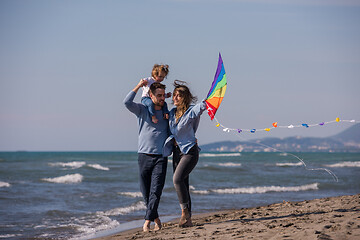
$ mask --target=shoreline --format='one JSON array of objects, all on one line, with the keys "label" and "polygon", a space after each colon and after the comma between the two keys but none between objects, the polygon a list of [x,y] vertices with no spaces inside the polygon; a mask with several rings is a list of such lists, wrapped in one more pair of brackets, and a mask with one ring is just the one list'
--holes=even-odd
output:
[{"label": "shoreline", "polygon": [[259,207],[249,208],[243,208],[235,210],[227,210],[208,213],[203,213],[192,216],[194,226],[187,228],[179,228],[177,222],[179,218],[163,223],[163,228],[159,231],[146,233],[142,232],[142,225],[136,228],[116,233],[109,236],[99,237],[93,239],[100,240],[139,239],[177,239],[181,238],[186,239],[251,239],[249,238],[258,239],[360,239],[360,194],[355,195],[332,197],[296,202],[287,202],[277,203]]}]

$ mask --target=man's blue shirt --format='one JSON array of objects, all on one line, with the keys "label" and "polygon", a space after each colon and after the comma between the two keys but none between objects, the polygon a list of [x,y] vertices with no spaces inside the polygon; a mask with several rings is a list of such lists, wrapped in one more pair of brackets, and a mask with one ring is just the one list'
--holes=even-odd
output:
[{"label": "man's blue shirt", "polygon": [[137,103],[133,102],[136,95],[135,91],[131,91],[126,97],[123,101],[127,109],[133,113],[137,116],[139,128],[138,147],[138,153],[153,154],[163,154],[163,148],[165,141],[169,135],[169,127],[168,120],[164,119],[162,110],[156,110],[155,115],[158,120],[158,123],[153,123],[150,115],[148,111],[144,105]]}]

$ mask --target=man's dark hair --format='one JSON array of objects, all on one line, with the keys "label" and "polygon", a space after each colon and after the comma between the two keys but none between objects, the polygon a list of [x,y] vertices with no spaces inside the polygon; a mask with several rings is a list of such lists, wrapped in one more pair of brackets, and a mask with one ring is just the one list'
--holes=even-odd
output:
[{"label": "man's dark hair", "polygon": [[155,93],[156,89],[160,88],[165,90],[166,86],[163,84],[157,82],[153,82],[155,83],[151,84],[150,89],[151,93],[155,95]]}]

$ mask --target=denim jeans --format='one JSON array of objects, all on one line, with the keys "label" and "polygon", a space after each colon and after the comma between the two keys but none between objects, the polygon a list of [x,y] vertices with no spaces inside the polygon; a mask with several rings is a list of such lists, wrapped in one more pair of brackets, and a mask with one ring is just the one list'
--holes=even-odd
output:
[{"label": "denim jeans", "polygon": [[145,220],[155,221],[153,220],[159,217],[158,212],[158,207],[160,199],[165,182],[167,166],[167,157],[163,157],[162,155],[155,155],[139,153],[138,156],[139,171],[140,181],[140,189],[142,193],[145,203],[147,210],[146,209]]}]

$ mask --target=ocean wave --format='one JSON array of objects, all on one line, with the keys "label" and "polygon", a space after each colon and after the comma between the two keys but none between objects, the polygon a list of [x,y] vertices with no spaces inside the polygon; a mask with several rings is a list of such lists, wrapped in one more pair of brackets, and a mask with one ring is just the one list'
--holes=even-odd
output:
[{"label": "ocean wave", "polygon": [[220,166],[227,167],[241,167],[241,163],[238,163],[229,162],[225,163],[221,163],[217,164]]},{"label": "ocean wave", "polygon": [[198,156],[203,157],[228,157],[237,156],[241,156],[241,153],[203,153]]},{"label": "ocean wave", "polygon": [[7,238],[19,237],[23,235],[19,234],[6,234],[4,235],[0,235],[0,239],[2,238],[9,239]]},{"label": "ocean wave", "polygon": [[[75,161],[71,162],[63,162],[49,163],[50,166],[57,167],[57,166],[65,168],[77,169],[85,166],[86,164],[86,162],[84,161]],[[110,168],[102,166],[99,164],[87,164],[87,166],[98,170],[109,171],[110,169]]]},{"label": "ocean wave", "polygon": [[142,193],[140,192],[119,192],[118,194],[125,196],[131,197],[135,198],[142,197]]},{"label": "ocean wave", "polygon": [[80,174],[68,174],[68,175],[52,178],[43,178],[42,180],[47,182],[56,183],[67,183],[65,184],[72,183],[77,183],[82,182],[83,178],[84,177]]},{"label": "ocean wave", "polygon": [[127,207],[124,207],[112,209],[104,212],[97,212],[98,214],[102,214],[106,216],[110,216],[125,215],[130,213],[133,212],[141,210],[145,210],[146,208],[145,204],[143,201],[139,201],[139,202],[133,204]]},{"label": "ocean wave", "polygon": [[11,185],[9,183],[0,181],[0,187],[10,187]]},{"label": "ocean wave", "polygon": [[[112,229],[117,227],[121,224],[119,222],[110,218],[110,217],[99,214],[96,214],[96,215],[89,218],[78,219],[76,224],[71,224],[72,227],[76,228],[76,230],[81,233],[71,237],[70,239],[90,239],[90,237],[99,232],[106,230]],[[89,236],[89,238],[87,237],[85,236]]]},{"label": "ocean wave", "polygon": [[192,191],[193,193],[200,194],[208,194],[212,193],[225,194],[261,194],[269,192],[297,192],[301,191],[318,190],[319,183],[314,183],[305,185],[291,187],[273,186],[252,187],[244,188],[236,188],[218,189],[202,190],[198,190]]},{"label": "ocean wave", "polygon": [[300,166],[304,165],[300,162],[296,163],[276,163],[276,166]]},{"label": "ocean wave", "polygon": [[210,194],[210,191],[208,190],[192,190],[194,191],[190,191],[195,194],[205,195]]},{"label": "ocean wave", "polygon": [[345,167],[360,167],[360,162],[358,161],[356,162],[342,162],[334,164],[324,165],[327,167],[332,167],[336,168]]},{"label": "ocean wave", "polygon": [[86,162],[82,161],[81,162],[79,161],[75,161],[71,162],[63,162],[49,163],[50,166],[56,166],[54,167],[58,166],[66,168],[76,169],[84,166],[85,164],[86,166]]},{"label": "ocean wave", "polygon": [[92,168],[100,170],[108,171],[111,170],[107,167],[104,167],[99,164],[88,164],[87,166],[91,167]]}]

